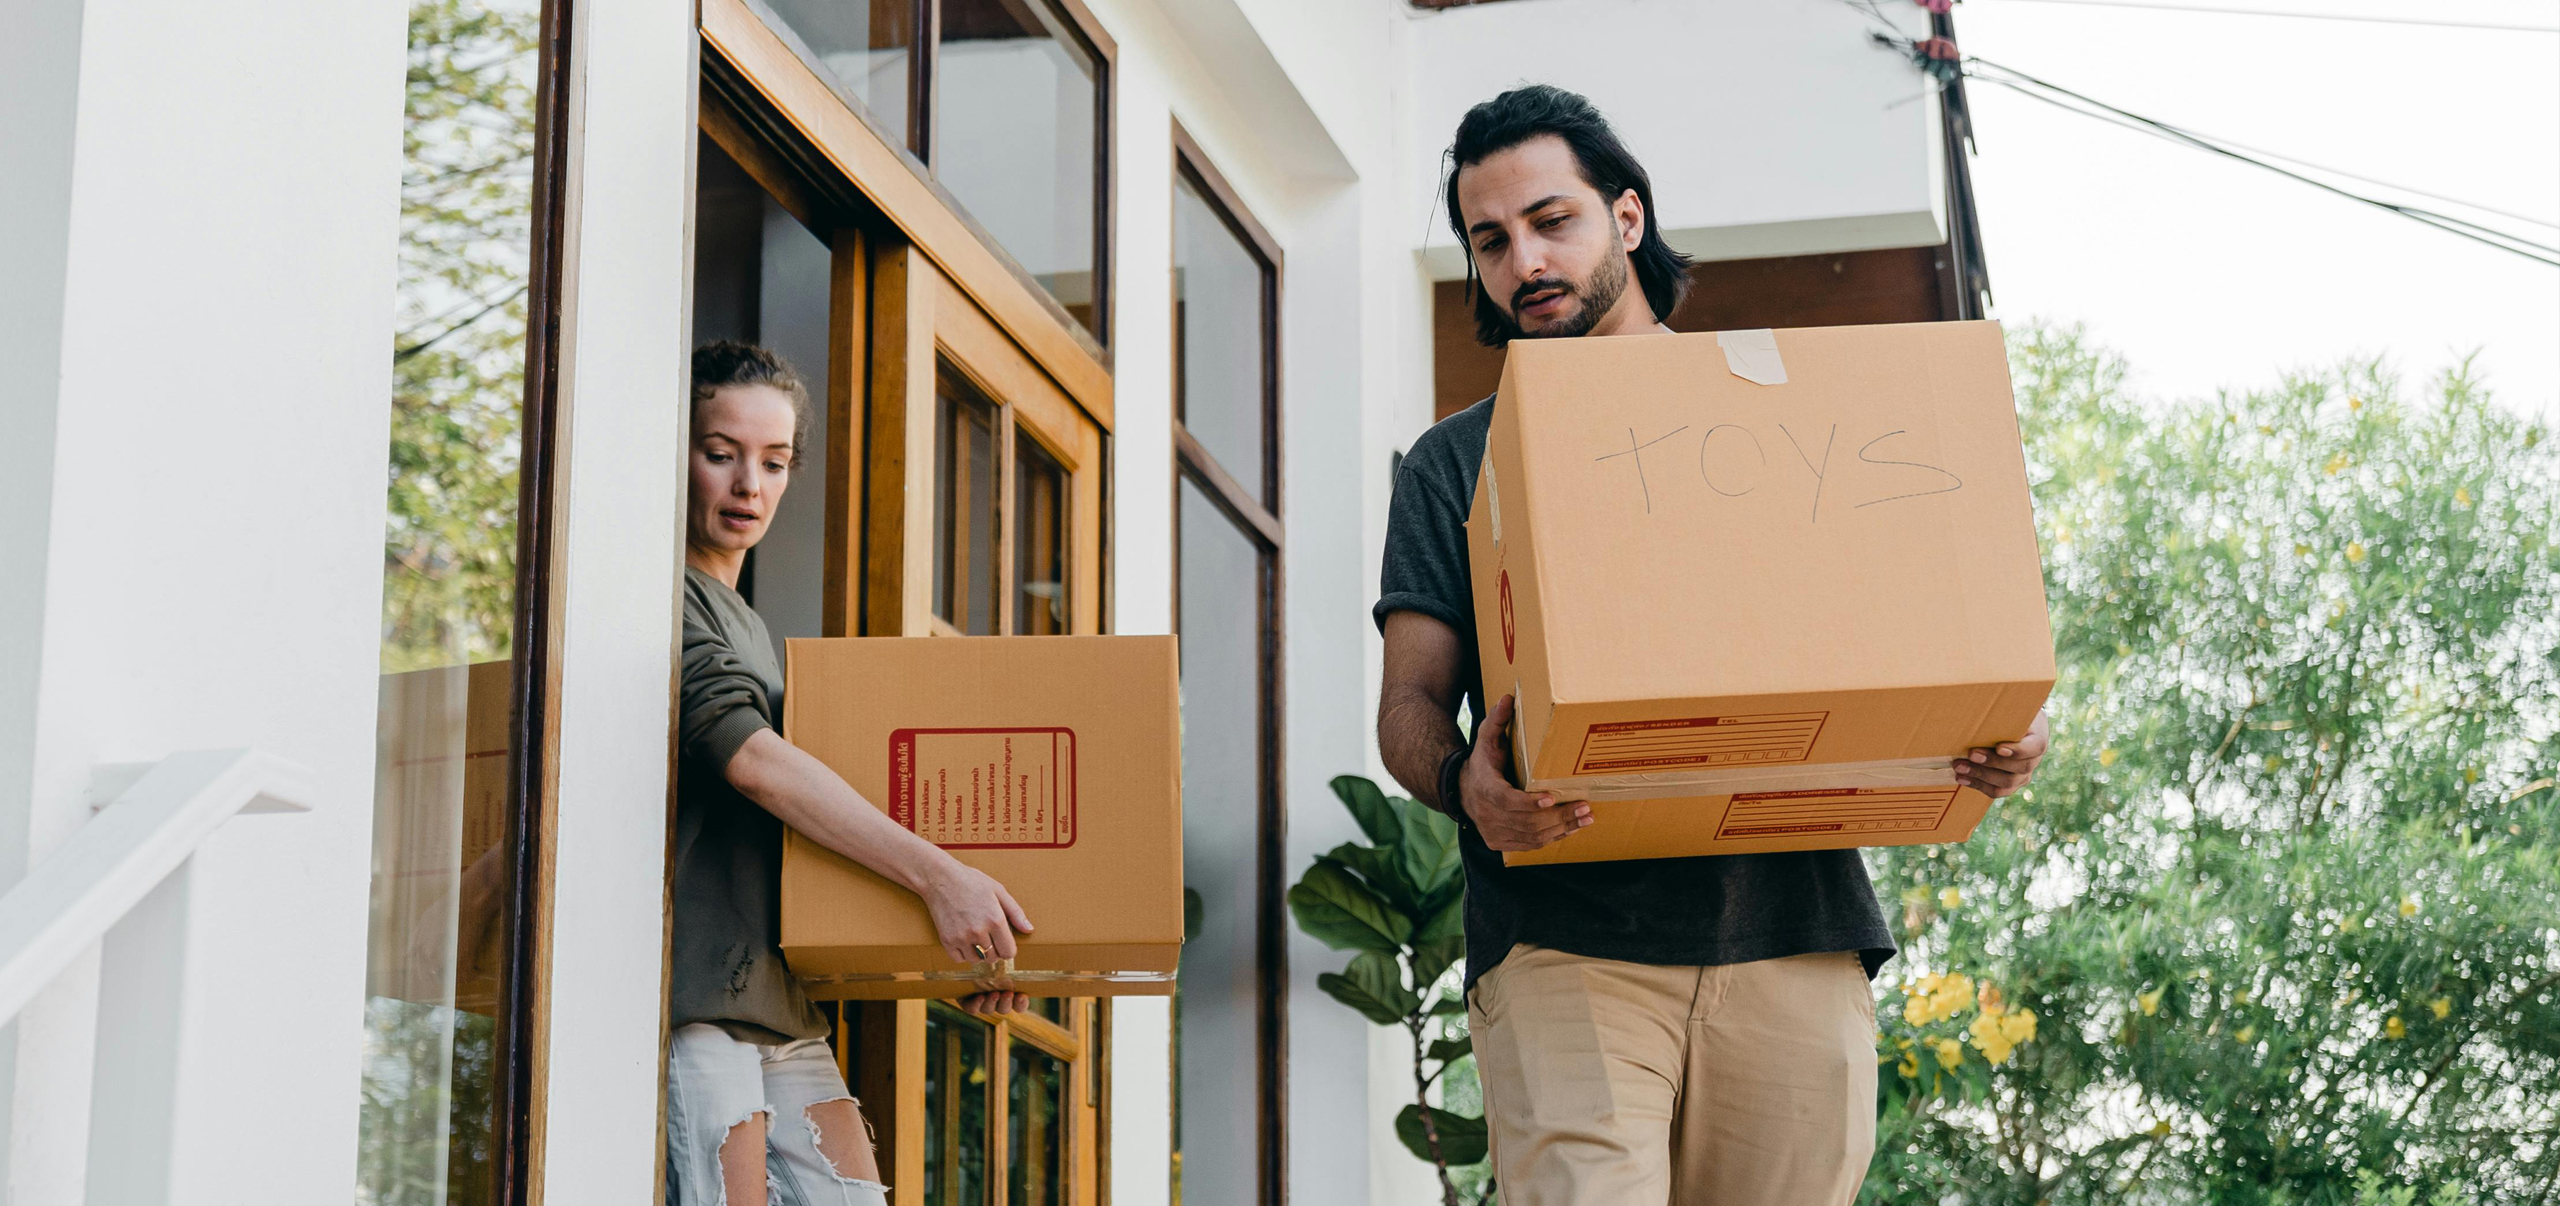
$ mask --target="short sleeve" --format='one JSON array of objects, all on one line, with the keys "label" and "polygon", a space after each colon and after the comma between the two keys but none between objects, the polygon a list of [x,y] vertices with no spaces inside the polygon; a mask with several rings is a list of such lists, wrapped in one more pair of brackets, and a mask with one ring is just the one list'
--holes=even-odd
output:
[{"label": "short sleeve", "polygon": [[682,632],[679,738],[682,756],[714,771],[721,772],[740,747],[759,730],[772,728],[764,685],[690,589],[686,593]]},{"label": "short sleeve", "polygon": [[1373,609],[1373,619],[1383,631],[1388,615],[1401,610],[1420,612],[1446,623],[1472,645],[1474,626],[1465,524],[1466,507],[1437,476],[1457,477],[1456,472],[1440,475],[1426,474],[1424,457],[1409,457],[1399,472],[1392,496],[1382,563],[1380,596]]}]

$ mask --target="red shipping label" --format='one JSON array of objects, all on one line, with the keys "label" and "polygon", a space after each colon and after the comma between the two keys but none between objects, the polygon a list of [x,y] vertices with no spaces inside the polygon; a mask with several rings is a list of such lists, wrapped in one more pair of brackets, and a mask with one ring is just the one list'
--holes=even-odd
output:
[{"label": "red shipping label", "polygon": [[902,826],[940,847],[954,849],[1069,847],[1075,842],[1076,755],[1074,731],[1063,727],[1011,728],[897,729],[891,734],[889,755],[891,816]]}]

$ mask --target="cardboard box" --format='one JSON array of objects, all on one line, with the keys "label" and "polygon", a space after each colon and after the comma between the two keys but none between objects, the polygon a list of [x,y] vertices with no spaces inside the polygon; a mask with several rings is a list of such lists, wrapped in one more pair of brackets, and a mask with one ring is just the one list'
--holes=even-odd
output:
[{"label": "cardboard box", "polygon": [[795,832],[787,834],[782,871],[782,948],[812,997],[843,999],[955,997],[998,986],[1038,996],[1170,995],[1183,936],[1178,678],[1175,637],[1027,637],[795,639],[787,642],[784,734],[902,824],[1003,883],[1034,922],[1010,966],[953,964],[918,897]]},{"label": "cardboard box", "polygon": [[1593,801],[1594,824],[1543,850],[1505,858],[1523,864],[1962,841],[1982,818],[1988,798],[1955,785],[1950,763],[1961,751],[2024,735],[2056,673],[2030,501],[2000,328],[1989,321],[1513,342],[1468,526],[1483,682],[1488,699],[1515,694],[1514,767],[1527,788]]}]

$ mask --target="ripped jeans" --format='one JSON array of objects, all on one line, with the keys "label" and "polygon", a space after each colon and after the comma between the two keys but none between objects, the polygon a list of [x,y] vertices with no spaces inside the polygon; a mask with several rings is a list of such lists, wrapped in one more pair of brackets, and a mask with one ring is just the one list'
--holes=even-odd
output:
[{"label": "ripped jeans", "polygon": [[[695,1023],[680,1027],[671,1034],[667,1106],[667,1206],[727,1206],[720,1150],[732,1127],[762,1113],[766,1121],[765,1171],[769,1206],[887,1206],[886,1186],[838,1175],[819,1147],[818,1125],[804,1112],[815,1105],[852,1100],[824,1039],[808,1039],[770,1046],[741,1041],[713,1024]],[[853,1139],[868,1144],[868,1134]]]}]

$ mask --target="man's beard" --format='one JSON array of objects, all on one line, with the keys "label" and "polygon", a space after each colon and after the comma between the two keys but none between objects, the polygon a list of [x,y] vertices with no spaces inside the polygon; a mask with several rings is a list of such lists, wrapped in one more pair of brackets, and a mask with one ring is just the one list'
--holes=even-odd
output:
[{"label": "man's beard", "polygon": [[[1568,338],[1586,335],[1619,302],[1627,287],[1630,273],[1628,259],[1623,253],[1605,258],[1586,282],[1572,282],[1559,277],[1547,277],[1525,283],[1516,289],[1509,307],[1499,309],[1508,338]],[[1523,298],[1538,291],[1559,286],[1584,302],[1571,316],[1543,330],[1531,332],[1522,327],[1517,316]]]}]

